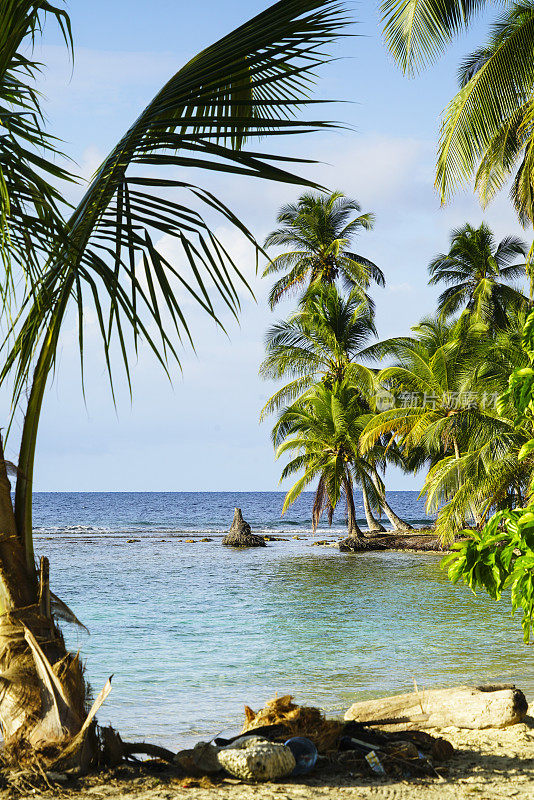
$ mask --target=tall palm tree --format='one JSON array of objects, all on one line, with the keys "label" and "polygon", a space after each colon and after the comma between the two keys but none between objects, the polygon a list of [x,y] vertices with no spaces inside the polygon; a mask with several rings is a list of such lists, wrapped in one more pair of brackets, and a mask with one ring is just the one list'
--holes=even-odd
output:
[{"label": "tall palm tree", "polygon": [[[305,305],[299,307],[288,320],[279,322],[268,331],[266,338],[267,355],[260,368],[260,373],[264,378],[276,379],[291,377],[291,381],[271,396],[262,410],[261,419],[293,401],[320,381],[330,388],[343,382],[350,384],[362,407],[368,410],[376,389],[375,371],[360,362],[373,357],[373,345],[368,341],[376,335],[372,312],[356,288],[345,296],[340,294],[336,286],[318,283],[309,289]],[[380,494],[380,503],[376,508],[383,509],[395,528],[405,530],[412,527],[398,516],[387,502],[383,482],[375,470],[373,495]],[[375,531],[383,530],[383,526],[374,518],[367,488],[362,484],[364,506],[369,529]],[[389,450],[379,459],[383,467],[393,451]]]},{"label": "tall palm tree", "polygon": [[278,322],[268,330],[266,337],[266,357],[260,367],[260,375],[266,379],[293,379],[269,398],[261,413],[262,419],[296,398],[319,381],[331,385],[348,379],[363,397],[373,393],[375,382],[373,370],[360,363],[372,354],[369,343],[376,335],[372,311],[356,289],[345,296],[340,293],[335,285],[316,284],[310,288],[306,304],[300,307],[286,320]]},{"label": "tall palm tree", "polygon": [[360,214],[361,209],[357,201],[346,197],[342,192],[336,191],[327,196],[310,193],[303,194],[296,203],[291,203],[282,207],[277,216],[280,227],[271,232],[265,240],[265,247],[288,247],[293,248],[272,258],[263,273],[264,277],[275,273],[286,272],[274,284],[269,295],[269,304],[272,309],[283,296],[300,292],[303,296],[307,288],[319,282],[332,285],[338,278],[346,287],[366,289],[372,279],[380,285],[384,285],[385,279],[382,270],[372,262],[349,249],[352,237],[361,229],[369,230],[373,227],[374,215],[370,213]]},{"label": "tall palm tree", "polygon": [[[437,520],[439,530],[450,534],[460,529],[468,512],[474,508],[479,510],[479,524],[485,519],[491,508],[521,507],[529,490],[534,462],[532,456],[520,458],[521,449],[531,436],[532,425],[517,423],[515,410],[510,397],[503,398],[511,372],[529,366],[529,359],[522,346],[525,312],[512,319],[508,328],[497,331],[494,337],[482,337],[472,355],[472,386],[475,395],[501,399],[498,403],[492,402],[481,406],[478,424],[466,429],[463,448],[459,460],[445,457],[433,465],[427,476],[423,489],[427,497],[427,504],[439,512]],[[461,475],[459,488],[457,482],[458,469]]]},{"label": "tall palm tree", "polygon": [[371,466],[360,454],[359,439],[363,426],[361,405],[351,386],[341,382],[332,387],[319,383],[282,412],[273,430],[272,436],[277,458],[289,452],[294,455],[282,471],[281,480],[298,473],[303,473],[287,493],[283,506],[283,514],[309,484],[318,480],[311,520],[315,531],[323,512],[327,511],[330,521],[341,496],[345,496],[347,506],[348,536],[363,539],[363,534],[357,523],[353,490],[354,481],[365,485],[367,490],[375,497]]},{"label": "tall palm tree", "polygon": [[[525,263],[528,247],[518,237],[508,236],[496,246],[493,234],[486,224],[482,223],[478,229],[467,224],[451,232],[449,252],[435,257],[429,265],[430,285],[444,283],[448,285],[438,300],[438,309],[446,318],[464,308],[483,321],[502,327],[507,324],[509,312],[513,313],[526,302],[526,298],[516,289],[508,285],[508,281],[525,275]],[[521,263],[514,263],[518,258],[522,258]]]},{"label": "tall palm tree", "polygon": [[[363,452],[369,451],[385,435],[391,437],[390,446],[395,442],[408,457],[415,452],[419,460],[421,449],[425,452],[430,463],[435,463],[449,454],[458,460],[465,442],[466,431],[480,422],[481,412],[472,388],[472,353],[487,328],[463,319],[451,326],[440,320],[425,320],[413,329],[416,336],[393,339],[382,343],[382,353],[394,357],[396,364],[383,369],[377,377],[395,400],[393,406],[371,417],[362,435]],[[461,474],[457,471],[456,478],[459,484]]]},{"label": "tall palm tree", "polygon": [[530,0],[503,4],[485,0],[384,0],[381,5],[386,44],[405,72],[412,72],[434,57],[463,29],[469,25],[479,9],[492,6],[501,12],[494,25],[488,43],[466,59],[460,70],[461,87],[444,112],[439,151],[436,184],[444,201],[455,191],[473,177],[483,204],[487,203],[509,180],[515,172],[512,197],[521,220],[532,223],[534,219],[534,113],[531,100],[534,89],[533,45],[534,37],[534,3]]},{"label": "tall palm tree", "polygon": [[519,450],[528,438],[526,431],[514,428],[512,416],[496,406],[496,400],[507,380],[506,366],[510,359],[518,365],[522,361],[518,352],[516,331],[502,330],[493,337],[488,336],[486,326],[462,318],[449,326],[441,320],[427,321],[413,329],[416,335],[383,343],[384,351],[393,355],[397,363],[382,370],[378,377],[399,400],[394,407],[370,419],[361,437],[364,452],[375,444],[380,435],[391,434],[408,457],[414,450],[420,463],[422,450],[426,455],[429,471],[423,487],[428,512],[437,512],[437,530],[442,539],[448,540],[464,526],[466,518],[472,516],[478,525],[491,505],[509,503],[512,495],[523,492],[530,463],[519,464]]},{"label": "tall palm tree", "polygon": [[[307,98],[310,75],[324,61],[323,46],[333,40],[347,20],[341,6],[333,0],[282,0],[193,58],[166,83],[100,166],[84,196],[67,221],[59,214],[59,192],[45,181],[66,176],[49,161],[24,148],[29,129],[33,146],[44,136],[31,113],[25,130],[24,113],[38,109],[39,97],[22,77],[39,71],[30,47],[48,12],[55,15],[69,39],[68,17],[44,1],[12,0],[0,8],[0,96],[8,108],[1,108],[2,119],[12,126],[6,137],[0,137],[0,153],[19,152],[17,164],[1,155],[2,257],[11,266],[29,255],[40,269],[32,271],[28,294],[15,316],[14,343],[6,358],[1,380],[14,373],[14,401],[16,405],[30,383],[20,448],[13,513],[5,462],[0,460],[0,509],[4,535],[0,542],[0,665],[3,691],[0,697],[0,717],[6,742],[64,741],[74,735],[72,747],[86,745],[84,684],[79,659],[68,655],[53,612],[46,558],[36,570],[32,532],[32,484],[38,424],[48,378],[54,365],[63,322],[73,303],[80,321],[80,352],[83,361],[83,309],[88,294],[95,305],[110,377],[112,344],[117,343],[129,379],[127,332],[131,329],[135,349],[141,337],[164,366],[177,354],[174,335],[190,334],[174,287],[182,285],[214,320],[218,317],[203,276],[209,277],[222,301],[236,314],[240,304],[234,281],[243,280],[234,262],[202,217],[202,208],[216,213],[255,243],[247,229],[217,197],[185,177],[191,169],[212,170],[304,184],[310,183],[271,164],[272,156],[253,152],[245,146],[249,138],[311,128],[289,119]],[[163,235],[175,237],[182,246],[182,264],[171,263],[157,247]],[[183,264],[188,265],[196,279],[188,281],[182,274]],[[162,166],[168,174],[156,177]]]}]

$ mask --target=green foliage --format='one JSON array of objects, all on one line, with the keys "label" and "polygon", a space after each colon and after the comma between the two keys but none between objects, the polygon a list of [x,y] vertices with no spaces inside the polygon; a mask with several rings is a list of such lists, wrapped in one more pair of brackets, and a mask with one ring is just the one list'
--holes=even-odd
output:
[{"label": "green foliage", "polygon": [[432,62],[451,40],[468,25],[477,11],[488,4],[488,0],[383,0],[380,6],[386,42],[392,54],[404,71],[410,74],[426,63]]},{"label": "green foliage", "polygon": [[349,520],[349,533],[360,533],[356,524],[352,490],[353,482],[365,483],[374,500],[378,503],[372,478],[373,464],[361,455],[359,443],[360,435],[366,420],[365,411],[353,386],[346,382],[337,383],[332,388],[320,382],[295,402],[282,411],[273,430],[273,439],[277,458],[287,453],[293,454],[282,472],[281,480],[298,473],[303,474],[287,492],[283,507],[283,514],[313,480],[318,481],[313,514],[313,524],[315,529],[324,510],[328,511],[330,518],[343,492],[346,498]]},{"label": "green foliage", "polygon": [[57,181],[72,181],[74,177],[55,163],[58,157],[57,140],[45,131],[40,96],[34,87],[41,66],[32,58],[34,41],[44,24],[47,15],[57,22],[69,47],[72,45],[69,19],[63,10],[43,1],[12,0],[0,4],[0,257],[4,271],[0,286],[1,297],[7,308],[20,278],[14,270],[20,270],[31,288],[38,280],[42,262],[56,238],[61,235],[63,224],[60,208],[62,204],[62,193],[57,185]]},{"label": "green foliage", "polygon": [[[485,589],[493,599],[499,600],[504,589],[510,588],[512,611],[521,608],[523,612],[522,624],[525,642],[529,641],[534,629],[534,504],[530,504],[525,508],[498,511],[489,521],[480,532],[466,532],[468,538],[454,546],[455,552],[444,560],[444,566],[448,567],[449,576],[454,583],[461,579],[474,591],[480,587]],[[522,343],[531,365],[514,370],[510,376],[508,389],[503,395],[500,402],[501,409],[511,402],[517,414],[514,423],[517,428],[526,429],[532,437],[534,416],[534,311],[528,316],[523,333]],[[527,463],[534,451],[534,437],[528,439],[520,448],[517,456],[518,462]]]},{"label": "green foliage", "polygon": [[361,297],[372,280],[384,286],[384,275],[377,265],[349,249],[352,237],[361,229],[368,230],[374,226],[374,215],[369,213],[360,214],[361,208],[355,200],[347,198],[342,192],[337,191],[325,196],[305,193],[295,202],[282,207],[276,217],[280,227],[271,232],[266,238],[265,247],[290,246],[291,250],[282,253],[271,259],[264,272],[264,276],[280,272],[286,273],[274,283],[269,296],[269,303],[272,309],[285,296],[300,292],[302,301],[306,300],[306,289],[315,284],[332,284],[339,280],[347,289],[359,288]]},{"label": "green foliage", "polygon": [[[514,370],[510,376],[508,388],[499,401],[501,410],[507,403],[511,403],[515,409],[517,414],[515,422],[517,426],[527,421],[531,424],[534,420],[534,312],[531,312],[527,318],[523,331],[522,342],[523,349],[527,355],[530,365]],[[526,457],[534,448],[534,442],[529,441],[523,446],[521,458]]]},{"label": "green foliage", "polygon": [[523,610],[522,625],[525,643],[529,641],[534,629],[534,505],[524,509],[504,510],[496,513],[481,532],[473,531],[466,531],[466,539],[453,545],[454,552],[443,559],[442,564],[448,568],[449,577],[453,583],[463,580],[474,592],[479,588],[483,588],[493,599],[500,600],[503,590],[509,589],[513,613],[519,608]]},{"label": "green foliage", "polygon": [[405,72],[411,73],[418,67],[432,60],[454,37],[471,23],[476,12],[486,6],[498,8],[500,13],[493,26],[486,44],[466,58],[460,68],[460,89],[444,111],[439,147],[436,184],[443,201],[473,178],[483,205],[487,204],[513,177],[512,198],[520,220],[525,224],[534,220],[534,112],[532,102],[534,86],[534,64],[532,43],[534,38],[534,2],[530,0],[502,3],[485,0],[383,0],[382,7],[385,39],[388,47]]},{"label": "green foliage", "polygon": [[308,290],[306,303],[298,308],[288,319],[277,323],[268,330],[266,337],[266,357],[260,367],[260,375],[265,378],[276,379],[291,377],[291,381],[279,390],[268,400],[261,413],[262,419],[296,398],[320,380],[332,388],[336,382],[350,380],[362,396],[372,396],[375,385],[374,371],[359,362],[370,358],[373,350],[368,341],[376,335],[372,312],[359,291],[354,289],[345,296],[341,295],[336,286],[317,283]]},{"label": "green foliage", "polygon": [[513,314],[526,305],[526,299],[519,291],[508,284],[515,279],[525,276],[525,261],[528,249],[526,244],[516,237],[508,236],[496,245],[493,234],[486,224],[482,223],[478,229],[468,224],[451,231],[450,248],[446,254],[438,254],[429,265],[430,284],[446,283],[447,287],[438,300],[438,311],[448,317],[465,308],[479,320],[502,327],[506,326],[509,314]]}]

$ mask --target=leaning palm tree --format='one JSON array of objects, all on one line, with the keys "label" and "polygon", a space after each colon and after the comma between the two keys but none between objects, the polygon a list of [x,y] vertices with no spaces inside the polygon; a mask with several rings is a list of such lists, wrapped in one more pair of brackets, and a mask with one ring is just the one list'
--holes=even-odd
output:
[{"label": "leaning palm tree", "polygon": [[[453,230],[450,239],[450,247],[447,253],[436,256],[429,265],[430,285],[448,284],[438,300],[438,311],[447,318],[464,308],[480,320],[502,328],[506,325],[510,313],[515,314],[519,308],[527,303],[521,292],[507,284],[512,280],[525,275],[525,260],[528,249],[525,243],[517,237],[508,236],[496,246],[494,236],[486,224],[482,223],[478,229],[468,224]],[[514,263],[520,258],[520,263]]]},{"label": "leaning palm tree", "polygon": [[383,272],[372,262],[350,250],[351,239],[359,231],[372,229],[375,217],[370,213],[360,214],[361,207],[355,200],[347,198],[342,192],[337,191],[327,196],[304,193],[297,202],[283,206],[276,217],[280,227],[271,232],[265,240],[265,247],[290,247],[291,249],[272,258],[263,273],[264,277],[275,273],[284,272],[283,276],[276,281],[269,294],[269,304],[272,309],[282,297],[296,293],[304,295],[307,288],[317,283],[333,284],[338,279],[347,287],[365,290],[372,279],[381,286],[385,283]]},{"label": "leaning palm tree", "polygon": [[362,409],[357,396],[350,385],[343,383],[334,387],[318,384],[282,412],[272,432],[272,437],[278,458],[289,452],[294,455],[282,471],[281,481],[298,473],[303,473],[287,493],[283,505],[282,514],[293,503],[310,483],[317,481],[312,517],[314,531],[326,510],[330,521],[342,494],[346,499],[348,536],[363,540],[363,534],[357,522],[354,500],[353,485],[355,480],[366,486],[367,491],[375,495],[371,474],[371,466],[360,454],[359,438],[363,428]]},{"label": "leaning palm tree", "polygon": [[469,25],[479,9],[492,6],[502,12],[494,25],[488,43],[466,59],[460,70],[460,89],[444,112],[439,149],[436,184],[444,201],[457,189],[474,177],[481,201],[484,205],[514,176],[511,194],[520,219],[531,224],[534,220],[534,113],[532,105],[534,86],[533,50],[534,28],[534,4],[529,0],[503,4],[486,0],[383,0],[381,6],[386,44],[404,71],[410,73],[434,58],[455,36]]},{"label": "leaning palm tree", "polygon": [[376,337],[373,315],[357,288],[345,296],[340,293],[335,285],[316,284],[309,289],[306,305],[300,307],[286,320],[278,322],[268,330],[266,337],[266,356],[260,367],[260,375],[266,379],[293,379],[268,399],[261,413],[261,419],[294,400],[319,380],[331,386],[337,382],[350,381],[362,398],[370,396],[374,391],[375,379],[373,370],[359,362],[370,358],[372,351],[370,340]]},{"label": "leaning palm tree", "polygon": [[[80,351],[83,362],[83,309],[89,294],[96,309],[110,378],[112,346],[117,345],[129,380],[128,329],[136,349],[141,338],[168,371],[170,358],[177,358],[176,337],[190,335],[176,288],[182,287],[217,321],[210,283],[223,303],[236,314],[240,306],[235,281],[243,280],[233,260],[202,217],[202,208],[217,215],[255,243],[252,234],[218,198],[186,176],[199,169],[305,184],[310,183],[270,163],[276,157],[247,149],[247,139],[311,128],[291,116],[309,97],[306,89],[312,72],[325,61],[323,50],[346,22],[342,7],[332,0],[283,0],[194,57],[166,83],[100,166],[80,203],[65,220],[60,213],[60,192],[47,181],[67,176],[55,169],[50,153],[51,143],[39,129],[39,99],[27,77],[39,69],[31,57],[31,45],[47,14],[56,14],[68,40],[70,28],[65,14],[44,1],[13,0],[0,6],[0,86],[2,125],[12,126],[0,140],[1,249],[5,264],[23,266],[28,292],[14,318],[1,380],[13,373],[15,406],[29,389],[16,474],[15,505],[13,513],[5,462],[0,460],[0,510],[3,536],[0,541],[0,667],[1,671],[0,716],[5,742],[31,744],[71,741],[70,752],[86,753],[91,717],[86,715],[84,684],[79,658],[67,653],[53,609],[72,614],[51,592],[46,558],[36,569],[32,531],[32,495],[34,460],[40,413],[66,315],[72,306],[78,313]],[[163,236],[175,237],[181,246],[181,262],[169,262],[157,244]],[[37,157],[30,148],[45,145]],[[9,158],[9,146],[20,160]],[[183,275],[187,265],[194,278]]]}]

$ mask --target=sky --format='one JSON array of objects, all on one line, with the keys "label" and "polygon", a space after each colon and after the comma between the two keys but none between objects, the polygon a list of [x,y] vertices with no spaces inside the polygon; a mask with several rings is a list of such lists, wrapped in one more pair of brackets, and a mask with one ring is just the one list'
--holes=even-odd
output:
[{"label": "sky", "polygon": [[[215,226],[253,287],[255,299],[244,290],[240,292],[242,306],[238,322],[219,307],[226,335],[184,296],[196,348],[185,347],[180,351],[181,371],[173,366],[171,383],[145,347],[133,367],[133,399],[117,361],[115,405],[110,391],[93,311],[89,302],[84,314],[86,345],[85,398],[82,393],[75,319],[67,319],[59,351],[58,365],[47,395],[41,421],[35,469],[36,491],[265,491],[277,489],[282,465],[275,461],[267,423],[259,424],[259,412],[274,387],[258,378],[265,332],[277,319],[288,314],[295,303],[283,303],[272,314],[265,303],[270,283],[256,274],[252,251],[228,225],[216,220]],[[376,215],[375,228],[359,236],[355,248],[381,266],[387,277],[386,288],[373,290],[379,339],[409,333],[410,327],[434,309],[438,292],[427,284],[427,264],[437,253],[446,251],[451,228],[469,222],[477,226],[484,218],[500,240],[506,234],[530,235],[521,230],[505,193],[483,213],[471,188],[456,196],[447,207],[441,207],[433,186],[436,145],[441,111],[455,91],[457,65],[463,55],[483,43],[491,18],[482,18],[431,68],[413,80],[403,77],[381,42],[377,2],[352,3],[355,36],[343,40],[334,50],[337,60],[322,70],[315,96],[337,100],[320,113],[348,127],[279,143],[280,151],[320,161],[302,173],[330,189],[339,189]],[[72,0],[66,5],[71,16],[75,45],[74,66],[54,25],[48,24],[37,53],[44,65],[41,85],[49,129],[63,140],[63,148],[74,160],[77,171],[86,180],[164,82],[193,55],[268,5],[257,0],[205,0],[199,4],[174,0]],[[279,206],[298,197],[298,187],[207,174],[201,180],[241,217],[260,241],[273,227]],[[389,489],[420,489],[421,479],[392,469],[385,480]],[[19,412],[7,444],[8,457],[16,461]],[[161,244],[177,264],[181,257],[173,240]],[[8,415],[8,393],[0,395],[0,413]],[[81,184],[68,195],[73,202],[84,192]]]}]

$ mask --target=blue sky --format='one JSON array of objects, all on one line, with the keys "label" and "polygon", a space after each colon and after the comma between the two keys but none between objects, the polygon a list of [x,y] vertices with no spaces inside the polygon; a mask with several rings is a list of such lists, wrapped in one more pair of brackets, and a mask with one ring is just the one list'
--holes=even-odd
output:
[{"label": "blue sky", "polygon": [[[290,311],[290,303],[272,316],[266,306],[267,283],[256,276],[250,251],[232,230],[220,226],[217,230],[234,253],[254,288],[256,302],[243,292],[239,325],[223,313],[228,335],[224,335],[192,305],[187,305],[197,352],[183,349],[181,374],[176,369],[172,387],[150,355],[142,349],[133,373],[133,403],[119,369],[116,410],[112,402],[91,307],[86,310],[87,364],[86,401],[82,398],[74,319],[66,325],[56,375],[46,398],[39,439],[35,476],[37,490],[132,490],[269,490],[277,488],[281,465],[274,460],[267,424],[259,425],[257,416],[272,387],[257,378],[265,331],[274,320]],[[380,38],[377,3],[354,3],[357,37],[344,40],[335,51],[340,59],[325,69],[316,91],[324,96],[351,101],[328,107],[328,117],[351,124],[352,130],[317,134],[281,145],[285,151],[316,158],[321,164],[307,169],[307,174],[328,187],[341,189],[377,215],[375,230],[360,236],[356,248],[381,265],[387,276],[387,288],[374,291],[380,338],[406,333],[422,316],[432,311],[437,293],[427,286],[426,264],[447,246],[450,228],[468,221],[478,225],[484,217],[498,236],[522,232],[504,194],[483,214],[470,190],[460,195],[446,208],[441,208],[433,188],[433,169],[440,112],[455,90],[457,65],[462,55],[483,41],[488,22],[484,18],[433,67],[415,80],[405,80],[386,53]],[[68,4],[77,52],[73,69],[57,31],[49,25],[39,55],[46,66],[42,83],[50,129],[65,141],[64,149],[73,157],[86,178],[167,78],[195,53],[268,5],[257,0],[189,3],[166,0],[93,0],[90,4],[77,0]],[[299,189],[210,175],[204,181],[239,214],[261,240],[271,228],[278,206],[297,197]],[[418,489],[419,479],[392,471],[387,484],[392,489]],[[17,425],[8,443],[9,457],[16,458]],[[173,256],[173,242],[165,242],[166,251]]]}]

